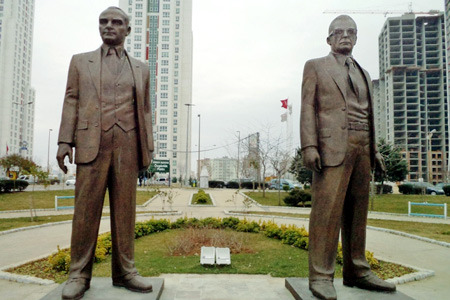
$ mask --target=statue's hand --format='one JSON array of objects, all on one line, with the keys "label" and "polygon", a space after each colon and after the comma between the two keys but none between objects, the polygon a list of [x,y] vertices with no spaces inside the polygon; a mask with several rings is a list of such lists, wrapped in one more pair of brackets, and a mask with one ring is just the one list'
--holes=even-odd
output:
[{"label": "statue's hand", "polygon": [[322,167],[321,160],[319,153],[316,147],[307,147],[303,152],[303,160],[305,167],[309,169],[317,172],[321,172]]},{"label": "statue's hand", "polygon": [[66,174],[67,174],[67,168],[64,164],[64,160],[67,155],[69,158],[70,163],[73,163],[73,152],[72,147],[68,144],[64,143],[60,143],[58,148],[57,155],[56,159],[57,157],[58,164],[61,170]]},{"label": "statue's hand", "polygon": [[380,175],[384,177],[386,176],[386,168],[384,159],[382,155],[378,152],[375,155],[375,168],[379,173],[380,171]]}]

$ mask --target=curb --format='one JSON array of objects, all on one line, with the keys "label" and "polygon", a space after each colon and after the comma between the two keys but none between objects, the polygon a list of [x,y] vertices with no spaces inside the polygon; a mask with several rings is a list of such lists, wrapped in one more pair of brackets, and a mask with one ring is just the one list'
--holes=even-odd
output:
[{"label": "curb", "polygon": [[389,233],[414,239],[415,239],[426,242],[450,248],[450,243],[439,241],[432,239],[415,235],[399,231],[384,228],[369,226],[366,227],[369,229]]},{"label": "curb", "polygon": [[192,204],[192,203],[194,192],[192,192],[189,199],[188,203],[188,207],[216,207],[216,203],[213,197],[210,193],[206,193],[208,194],[210,198],[212,203],[213,203],[212,205],[206,204]]}]

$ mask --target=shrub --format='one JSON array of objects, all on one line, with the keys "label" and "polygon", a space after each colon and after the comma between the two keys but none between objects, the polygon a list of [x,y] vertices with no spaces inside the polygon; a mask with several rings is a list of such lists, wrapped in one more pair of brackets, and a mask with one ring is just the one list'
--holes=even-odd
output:
[{"label": "shrub", "polygon": [[283,232],[278,226],[278,225],[272,222],[270,222],[267,225],[263,224],[265,225],[261,228],[264,230],[264,235],[270,238],[281,239],[282,234]]},{"label": "shrub", "polygon": [[49,256],[48,261],[52,268],[53,269],[60,272],[67,273],[68,273],[70,266],[70,249],[65,249],[61,250],[59,246],[57,246],[57,251],[56,253]]},{"label": "shrub", "polygon": [[195,203],[205,204],[207,203],[209,199],[207,195],[206,194],[202,194],[198,193],[196,199]]},{"label": "shrub", "polygon": [[296,206],[301,202],[303,207],[304,205],[305,207],[305,202],[311,201],[311,196],[310,192],[302,190],[298,188],[294,188],[294,189],[290,191],[288,195],[284,197],[283,201],[284,201],[286,205],[291,206]]},{"label": "shrub", "polygon": [[376,185],[376,191],[377,195],[378,193],[379,195],[382,190],[382,194],[389,194],[393,192],[393,190],[392,186],[383,184],[384,185]]},{"label": "shrub", "polygon": [[223,219],[222,220],[222,225],[224,228],[228,228],[235,229],[236,227],[240,222],[240,220],[238,218],[234,217],[228,217]]},{"label": "shrub", "polygon": [[250,222],[245,219],[239,222],[236,227],[235,230],[239,232],[249,232],[258,233],[260,229],[260,227],[258,223],[254,221],[252,221]]},{"label": "shrub", "polygon": [[222,223],[220,218],[216,218],[208,217],[202,220],[202,222],[204,227],[210,228],[217,229],[222,227]]},{"label": "shrub", "polygon": [[446,196],[450,196],[450,185],[447,185],[443,186],[443,189]]},{"label": "shrub", "polygon": [[[373,252],[366,250],[365,252],[365,256],[367,261],[372,269],[378,269],[380,268],[380,264],[379,262],[374,256]],[[343,265],[343,252],[341,243],[339,243],[338,246],[337,254],[336,259],[336,263],[340,265]]]},{"label": "shrub", "polygon": [[208,186],[211,188],[223,188],[225,186],[225,182],[223,181],[210,180],[209,182],[208,180]]}]

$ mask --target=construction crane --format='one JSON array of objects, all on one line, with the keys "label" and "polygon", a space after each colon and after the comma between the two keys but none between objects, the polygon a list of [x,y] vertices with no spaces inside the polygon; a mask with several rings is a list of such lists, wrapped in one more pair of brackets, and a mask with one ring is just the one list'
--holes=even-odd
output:
[{"label": "construction crane", "polygon": [[438,10],[420,11],[413,11],[411,1],[408,5],[408,11],[400,10],[326,10],[322,13],[331,14],[382,14],[385,16],[389,14],[417,14],[434,15],[438,15],[442,12]]}]

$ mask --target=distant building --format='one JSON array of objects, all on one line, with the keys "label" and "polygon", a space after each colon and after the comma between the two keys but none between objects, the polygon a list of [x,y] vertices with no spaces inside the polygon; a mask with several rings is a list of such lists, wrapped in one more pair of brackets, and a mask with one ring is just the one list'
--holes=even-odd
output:
[{"label": "distant building", "polygon": [[387,19],[379,36],[379,68],[380,72],[379,91],[379,103],[375,103],[375,113],[378,109],[385,111],[385,119],[386,129],[380,127],[376,131],[389,142],[396,144],[403,149],[403,154],[408,162],[410,170],[408,180],[418,180],[422,178],[427,181],[435,183],[445,180],[447,173],[449,147],[448,122],[447,73],[444,13],[438,15],[418,16],[411,14],[406,14],[400,17],[393,17]]},{"label": "distant building", "polygon": [[385,90],[379,87],[383,85],[383,81],[380,85],[380,80],[372,80],[373,86],[373,91],[374,105],[373,109],[374,111],[375,131],[375,135],[378,143],[381,139],[386,139],[386,104],[384,92]]},{"label": "distant building", "polygon": [[35,92],[31,85],[31,74],[34,18],[34,0],[0,0],[0,157],[10,154],[19,154],[28,158],[32,158],[34,145],[33,139],[34,131]]},{"label": "distant building", "polygon": [[200,161],[201,169],[206,166],[211,181],[212,180],[229,181],[232,179],[237,179],[237,160],[232,158],[224,157],[222,158],[208,159],[204,159]]},{"label": "distant building", "polygon": [[126,41],[125,45],[127,52],[136,58],[148,63],[150,71],[150,86],[149,90],[153,113],[155,152],[155,159],[169,159],[171,167],[171,177],[184,178],[191,176],[191,165],[190,161],[191,155],[191,128],[190,123],[192,111],[186,104],[192,104],[192,49],[193,45],[192,24],[192,0],[119,0],[119,5],[130,17],[132,30]]}]

